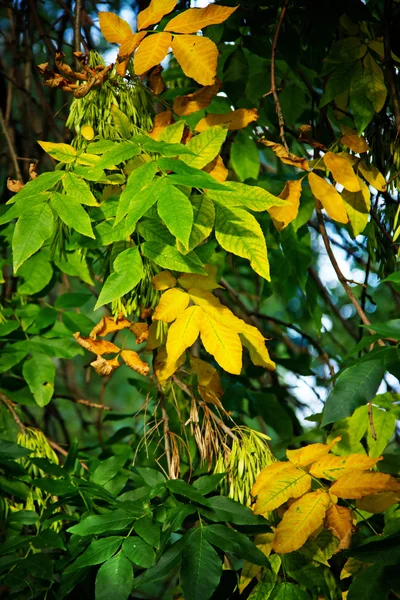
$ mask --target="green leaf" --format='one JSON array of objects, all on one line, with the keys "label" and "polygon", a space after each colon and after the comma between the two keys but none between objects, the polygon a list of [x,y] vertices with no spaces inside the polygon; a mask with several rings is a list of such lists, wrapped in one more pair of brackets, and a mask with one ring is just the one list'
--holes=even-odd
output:
[{"label": "green leaf", "polygon": [[65,293],[58,297],[55,302],[54,306],[59,309],[80,307],[87,303],[92,297],[90,294],[80,293]]},{"label": "green leaf", "polygon": [[49,190],[66,175],[65,171],[57,170],[56,171],[48,172],[42,174],[25,184],[22,189],[9,200],[6,204],[11,204],[15,202],[18,202],[29,199],[29,203],[32,197],[41,193]]},{"label": "green leaf", "polygon": [[166,244],[154,242],[146,242],[141,245],[141,250],[144,256],[152,260],[158,265],[166,269],[169,269],[181,272],[194,273],[206,275],[203,264],[194,253],[190,253],[184,256],[175,248]]},{"label": "green leaf", "polygon": [[117,143],[117,141],[113,148],[107,151],[97,163],[96,162],[95,169],[107,169],[117,165],[124,161],[126,161],[139,154],[140,150],[137,145],[129,141],[125,141]]},{"label": "green leaf", "polygon": [[276,583],[278,573],[281,565],[281,558],[277,555],[270,556],[271,570],[265,570],[261,580],[253,589],[251,593],[248,598],[248,600],[267,600],[274,588]]},{"label": "green leaf", "polygon": [[364,77],[366,93],[367,97],[374,108],[375,112],[379,113],[382,109],[386,101],[387,91],[385,84],[383,72],[370,53],[368,52],[363,61],[364,67]]},{"label": "green leaf", "polygon": [[31,484],[40,489],[53,495],[62,496],[66,495],[77,494],[77,490],[75,486],[70,482],[65,480],[57,479],[58,480],[47,478],[42,478],[38,479],[33,479]]},{"label": "green leaf", "polygon": [[244,181],[249,178],[257,179],[260,168],[260,155],[254,140],[249,135],[249,134],[242,130],[237,133],[233,141],[230,154],[232,165],[240,181]]},{"label": "green leaf", "polygon": [[140,197],[145,187],[146,187],[152,182],[157,171],[157,164],[153,161],[144,164],[136,169],[132,171],[128,179],[127,184],[120,197],[119,200],[114,226],[121,221],[122,218],[125,217],[129,210],[130,206],[140,202]]},{"label": "green leaf", "polygon": [[196,490],[198,490],[201,494],[205,495],[216,489],[218,485],[225,476],[225,473],[220,473],[216,474],[210,475],[205,475],[200,477],[194,481],[193,486]]},{"label": "green leaf", "polygon": [[225,250],[243,258],[250,260],[250,264],[253,270],[268,281],[270,280],[270,275],[266,244],[261,228],[254,216],[242,209],[230,207],[228,208],[218,203],[216,207],[215,236],[218,242]]},{"label": "green leaf", "polygon": [[54,392],[55,366],[50,357],[43,354],[34,354],[31,359],[25,361],[22,369],[23,375],[32,393],[37,404],[41,407],[46,406],[50,401]]},{"label": "green leaf", "polygon": [[137,520],[134,525],[134,530],[145,542],[158,549],[160,546],[160,541],[161,529],[159,524],[146,515]]},{"label": "green leaf", "polygon": [[41,141],[38,141],[38,143],[42,148],[46,152],[52,157],[61,162],[68,164],[72,163],[76,160],[77,154],[77,150],[70,145],[63,143],[57,143]]},{"label": "green leaf", "polygon": [[180,575],[180,581],[185,598],[190,598],[190,600],[209,600],[213,594],[219,583],[222,573],[222,567],[221,560],[213,548],[205,538],[205,532],[203,527],[199,527],[195,531],[186,544],[182,556],[182,563]]},{"label": "green leaf", "polygon": [[2,350],[0,357],[0,373],[3,373],[15,366],[25,358],[29,352],[29,348],[27,344],[25,348],[21,348],[20,343],[16,343],[8,346]]},{"label": "green leaf", "polygon": [[66,574],[85,567],[103,563],[113,556],[123,542],[124,538],[117,536],[111,536],[93,541],[81,555],[71,564],[64,570]]},{"label": "green leaf", "polygon": [[354,119],[358,133],[361,134],[374,116],[375,110],[366,93],[366,85],[363,71],[360,64],[355,64],[351,83],[350,98],[350,107],[354,115]]},{"label": "green leaf", "polygon": [[134,586],[135,588],[143,585],[149,582],[154,582],[171,575],[181,562],[181,554],[191,536],[192,536],[195,530],[191,530],[185,534],[185,535],[166,550],[161,556],[157,563],[152,567],[148,569],[141,575],[135,579]]},{"label": "green leaf", "polygon": [[174,494],[181,495],[191,500],[196,503],[200,504],[204,506],[209,506],[208,499],[204,498],[201,492],[195,489],[184,481],[177,479],[172,480],[168,480],[166,485],[169,490]]},{"label": "green leaf", "polygon": [[137,222],[157,201],[160,193],[164,184],[162,178],[158,178],[154,180],[138,194],[133,196],[130,201],[126,223],[126,227],[131,231],[134,229]]},{"label": "green leaf", "polygon": [[325,63],[336,63],[340,64],[344,62],[354,62],[363,57],[367,50],[366,45],[362,43],[358,37],[352,36],[340,40],[334,44],[330,50],[328,55],[324,60]]},{"label": "green leaf", "polygon": [[320,108],[321,108],[336,98],[336,97],[350,89],[352,79],[354,72],[354,65],[351,63],[346,63],[342,64],[338,64],[330,75],[323,94],[320,101]]},{"label": "green leaf", "polygon": [[207,195],[198,195],[191,196],[191,201],[193,209],[193,223],[189,239],[188,248],[189,252],[195,248],[210,235],[214,225],[215,219],[215,211],[214,204]]},{"label": "green leaf", "polygon": [[79,277],[82,281],[90,285],[94,284],[90,274],[86,259],[80,251],[77,250],[72,252],[67,252],[63,258],[57,257],[54,258],[54,262],[59,269],[67,275]]},{"label": "green leaf", "polygon": [[130,596],[133,585],[133,572],[132,565],[123,553],[119,553],[105,562],[100,568],[96,576],[95,591],[95,600],[108,600],[111,598],[114,600],[127,600]]},{"label": "green leaf", "polygon": [[169,175],[168,178],[170,182],[178,185],[184,185],[197,188],[221,190],[225,190],[226,186],[204,171],[201,171],[186,164],[181,160],[177,159],[163,158],[156,161],[161,170],[175,171],[176,175]]},{"label": "green leaf", "polygon": [[50,262],[48,253],[42,252],[38,252],[31,257],[18,269],[18,276],[24,279],[24,282],[18,285],[18,293],[21,295],[31,295],[36,294],[48,285],[53,275],[53,270]]},{"label": "green leaf", "polygon": [[367,441],[369,451],[368,454],[373,457],[379,457],[383,452],[393,436],[396,428],[396,418],[394,414],[373,406],[372,409],[372,419],[374,427],[375,436],[376,440],[372,437],[371,427],[368,428]]},{"label": "green leaf", "polygon": [[194,152],[192,149],[179,143],[168,143],[161,141],[154,140],[147,135],[135,135],[130,140],[142,147],[144,150],[161,154],[163,156],[169,157],[173,157],[177,156],[181,154],[193,156]]},{"label": "green leaf", "polygon": [[92,475],[92,481],[98,485],[103,486],[109,482],[123,467],[126,462],[126,455],[120,456],[112,456],[109,458],[102,461],[99,465],[94,471]]},{"label": "green leaf", "polygon": [[122,509],[118,509],[99,515],[92,515],[85,518],[80,523],[69,528],[67,531],[73,534],[82,536],[106,533],[109,531],[120,531],[130,526],[134,519],[131,514]]},{"label": "green leaf", "polygon": [[83,355],[84,353],[83,349],[78,345],[74,339],[57,338],[51,339],[35,336],[29,340],[28,351],[42,353],[55,358],[72,358],[78,355]]},{"label": "green leaf", "polygon": [[22,201],[15,202],[10,208],[10,209],[3,213],[0,218],[0,225],[6,224],[16,218],[20,217],[24,214],[30,212],[33,207],[43,204],[47,199],[49,195],[48,193],[38,193]]},{"label": "green leaf", "polygon": [[382,380],[385,371],[382,360],[372,360],[367,362],[354,365],[346,369],[338,376],[336,384],[334,388],[327,398],[323,412],[323,416],[321,426],[325,426],[329,424],[349,416],[360,406],[367,403],[373,399]]},{"label": "green leaf", "polygon": [[271,600],[310,600],[310,596],[297,585],[290,583],[279,583],[273,590],[269,598]]},{"label": "green leaf", "polygon": [[106,139],[102,139],[95,142],[91,142],[86,149],[89,154],[101,155],[113,149],[116,143],[115,141]]},{"label": "green leaf", "polygon": [[384,600],[390,597],[390,591],[393,584],[396,588],[398,584],[398,567],[385,567],[383,563],[379,563],[361,571],[353,580],[348,591],[347,600],[358,600],[362,598],[362,600]]},{"label": "green leaf", "polygon": [[210,498],[207,498],[209,505],[212,509],[214,514],[212,514],[210,510],[207,514],[208,518],[213,521],[225,521],[234,525],[265,526],[269,524],[267,522],[262,516],[256,515],[247,507],[229,498],[222,496],[214,496]]},{"label": "green leaf", "polygon": [[181,151],[179,158],[185,163],[196,169],[201,169],[213,160],[219,153],[222,145],[226,138],[227,133],[227,129],[223,128],[220,126],[213,126],[195,136],[187,143],[186,147],[197,156],[189,155],[190,156],[184,155]]},{"label": "green leaf", "polygon": [[41,204],[32,208],[29,212],[25,213],[19,218],[15,228],[12,243],[14,272],[16,273],[19,267],[31,256],[42,247],[43,243],[52,235],[54,222],[52,211],[47,204]]},{"label": "green leaf", "polygon": [[179,143],[182,137],[184,130],[185,124],[183,120],[180,120],[164,128],[160,133],[159,139],[164,142],[171,143]]},{"label": "green leaf", "polygon": [[120,253],[115,260],[113,266],[113,273],[107,279],[104,284],[95,306],[94,310],[121,297],[126,294],[134,288],[144,276],[143,265],[137,246],[126,250]]},{"label": "green leaf", "polygon": [[62,316],[62,320],[67,329],[73,333],[78,332],[78,330],[82,336],[88,336],[94,327],[95,326],[95,322],[84,314],[80,313],[70,312],[64,312]]},{"label": "green leaf", "polygon": [[275,196],[261,187],[257,186],[251,186],[246,184],[235,182],[228,182],[225,186],[225,191],[218,191],[208,190],[207,195],[224,206],[235,207],[235,206],[245,208],[257,212],[262,212],[274,206],[285,206],[285,201]]},{"label": "green leaf", "polygon": [[395,319],[382,323],[374,323],[369,326],[368,327],[382,337],[393,338],[400,340],[400,319]]},{"label": "green leaf", "polygon": [[113,120],[114,126],[124,139],[129,138],[132,132],[132,122],[124,112],[120,110],[120,108],[115,104],[111,104],[111,112]]},{"label": "green leaf", "polygon": [[68,226],[80,233],[91,238],[95,238],[92,228],[90,218],[87,212],[82,207],[79,201],[74,197],[56,192],[54,192],[51,197],[51,205],[62,221]]},{"label": "green leaf", "polygon": [[131,561],[136,565],[147,569],[153,566],[155,562],[156,556],[155,552],[151,546],[138,536],[131,537],[130,537],[125,540],[122,546],[122,550],[127,557]]},{"label": "green leaf", "polygon": [[204,527],[204,535],[208,542],[216,546],[226,552],[230,552],[254,564],[268,567],[269,563],[268,559],[246,535],[224,525],[217,524]]},{"label": "green leaf", "polygon": [[171,184],[168,177],[163,179],[163,183],[159,187],[159,194],[157,207],[159,215],[169,230],[186,248],[188,245],[193,223],[193,207],[188,197],[177,188]]},{"label": "green leaf", "polygon": [[146,241],[153,242],[162,242],[170,246],[175,244],[175,239],[158,217],[156,218],[145,218],[141,220],[138,224],[137,229],[140,234]]},{"label": "green leaf", "polygon": [[86,182],[72,173],[69,172],[65,174],[62,182],[64,190],[68,196],[74,198],[78,203],[90,206],[99,206],[99,205]]},{"label": "green leaf", "polygon": [[27,456],[32,453],[32,450],[28,449],[13,442],[2,439],[0,439],[0,459],[6,458],[11,459],[21,458],[22,457]]}]

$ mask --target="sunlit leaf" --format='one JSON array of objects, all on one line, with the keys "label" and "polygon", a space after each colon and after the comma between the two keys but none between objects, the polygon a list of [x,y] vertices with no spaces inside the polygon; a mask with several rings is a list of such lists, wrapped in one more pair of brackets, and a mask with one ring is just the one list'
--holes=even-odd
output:
[{"label": "sunlit leaf", "polygon": [[137,352],[130,350],[123,350],[120,354],[126,365],[130,368],[138,373],[143,376],[148,376],[150,372],[150,368],[148,364],[141,359]]},{"label": "sunlit leaf", "polygon": [[80,345],[87,350],[101,356],[104,354],[114,353],[118,353],[121,349],[113,343],[105,340],[97,340],[90,338],[81,337],[79,332],[74,334],[74,337],[78,343]]},{"label": "sunlit leaf", "polygon": [[332,532],[335,537],[339,539],[339,544],[334,552],[338,552],[341,550],[349,548],[350,546],[352,536],[355,529],[353,522],[354,518],[353,514],[350,508],[332,504],[326,512],[325,527]]},{"label": "sunlit leaf", "polygon": [[118,255],[113,264],[113,271],[106,280],[104,284],[94,309],[95,310],[102,306],[119,298],[130,291],[137,285],[144,275],[142,260],[137,247],[133,247],[125,250]]},{"label": "sunlit leaf", "polygon": [[204,86],[208,86],[213,84],[216,76],[218,53],[217,47],[213,41],[206,37],[202,37],[194,35],[179,35],[174,37],[172,44],[172,50],[185,75],[192,78],[200,84]]},{"label": "sunlit leaf", "polygon": [[176,33],[183,33],[187,34],[194,33],[208,26],[222,23],[229,18],[229,17],[239,6],[233,7],[211,4],[203,8],[192,8],[187,10],[173,18],[168,24],[164,30]]},{"label": "sunlit leaf", "polygon": [[257,120],[259,116],[257,109],[247,109],[241,108],[225,114],[209,114],[198,122],[194,130],[201,132],[215,125],[226,125],[228,130],[238,130]]},{"label": "sunlit leaf", "polygon": [[342,197],[333,186],[324,179],[313,173],[308,174],[308,181],[313,194],[321,203],[330,217],[335,220],[341,223],[348,223],[348,217]]},{"label": "sunlit leaf", "polygon": [[139,30],[147,28],[149,26],[159,22],[163,16],[167,14],[173,10],[178,0],[151,0],[149,6],[138,14],[138,28]]},{"label": "sunlit leaf", "polygon": [[400,492],[400,482],[390,475],[385,473],[363,471],[355,468],[352,472],[345,475],[338,479],[330,488],[331,493],[341,498],[348,499],[359,499],[365,496],[378,493],[390,491],[396,492]]},{"label": "sunlit leaf", "polygon": [[287,450],[286,453],[288,460],[297,466],[303,467],[308,465],[320,459],[324,456],[328,454],[334,445],[341,440],[341,436],[337,437],[328,444],[313,444],[307,445],[297,450]]},{"label": "sunlit leaf", "polygon": [[351,473],[354,469],[365,470],[369,470],[380,460],[384,457],[373,458],[362,454],[353,454],[346,456],[337,456],[329,454],[329,455],[324,456],[312,464],[310,468],[310,472],[313,476],[334,481],[346,474]]},{"label": "sunlit leaf", "polygon": [[311,477],[305,472],[299,469],[290,463],[284,462],[273,463],[261,471],[251,491],[252,495],[257,497],[254,510],[258,514],[266,514],[282,505],[290,498],[297,498],[309,491],[311,484]]},{"label": "sunlit leaf", "polygon": [[90,363],[98,375],[104,376],[108,376],[112,374],[119,366],[119,361],[117,357],[109,360],[104,359],[102,356],[98,355],[95,361]]},{"label": "sunlit leaf", "polygon": [[176,283],[176,278],[168,271],[166,270],[159,273],[152,278],[152,282],[154,289],[162,291],[175,287]]},{"label": "sunlit leaf", "polygon": [[193,356],[190,356],[190,363],[194,373],[196,374],[198,383],[198,391],[204,401],[219,405],[218,404],[220,399],[223,394],[223,390],[218,372],[211,364]]},{"label": "sunlit leaf", "polygon": [[300,200],[302,185],[301,180],[293,180],[287,182],[283,190],[279,195],[280,198],[286,201],[285,206],[280,207],[278,206],[268,208],[268,211],[272,218],[275,226],[279,232],[280,231],[289,225],[297,216],[300,204]]},{"label": "sunlit leaf", "polygon": [[324,156],[324,161],[327,168],[332,174],[335,180],[347,190],[353,192],[360,191],[360,183],[352,167],[352,161],[348,159],[349,155],[345,153],[339,155],[332,152],[327,152]]},{"label": "sunlit leaf", "polygon": [[370,149],[365,139],[356,132],[356,131],[345,125],[342,125],[341,127],[343,135],[340,141],[350,149],[357,153],[361,153],[366,152]]},{"label": "sunlit leaf", "polygon": [[167,54],[172,42],[172,38],[171,34],[165,32],[162,32],[149,36],[141,42],[134,56],[134,71],[136,75],[142,75],[161,62]]},{"label": "sunlit leaf", "polygon": [[173,288],[168,290],[162,295],[153,315],[153,320],[160,320],[168,323],[174,320],[185,310],[189,303],[190,299],[188,293],[178,288]]},{"label": "sunlit leaf", "polygon": [[175,360],[181,356],[187,348],[193,345],[199,335],[202,318],[202,311],[200,307],[196,306],[191,306],[185,310],[181,310],[174,323],[169,327],[166,347],[167,355],[169,360]]},{"label": "sunlit leaf", "polygon": [[242,366],[242,345],[238,334],[233,331],[230,327],[215,320],[208,314],[203,311],[200,329],[201,340],[207,352],[213,356],[217,362],[223,369],[232,374],[240,374]]},{"label": "sunlit leaf", "polygon": [[379,191],[383,192],[386,191],[387,185],[384,176],[380,172],[375,166],[371,164],[367,165],[364,161],[360,161],[357,166],[358,170],[370,185]]},{"label": "sunlit leaf", "polygon": [[177,96],[174,100],[173,109],[175,114],[182,116],[190,114],[208,107],[210,104],[213,98],[219,91],[222,85],[221,81],[217,79],[214,84],[200,88],[200,89],[193,93],[182,96]]},{"label": "sunlit leaf", "polygon": [[127,22],[116,14],[111,12],[104,12],[106,11],[98,13],[101,31],[106,40],[111,43],[123,43],[126,38],[132,34],[132,30]]},{"label": "sunlit leaf", "polygon": [[350,221],[354,236],[356,236],[363,232],[369,220],[370,206],[370,192],[368,186],[358,177],[361,190],[358,192],[350,192],[344,188],[341,195]]},{"label": "sunlit leaf", "polygon": [[299,157],[291,153],[288,153],[283,145],[261,138],[259,141],[266,146],[272,149],[276,155],[283,163],[291,165],[299,168],[306,171],[310,171],[307,159],[302,157]]}]

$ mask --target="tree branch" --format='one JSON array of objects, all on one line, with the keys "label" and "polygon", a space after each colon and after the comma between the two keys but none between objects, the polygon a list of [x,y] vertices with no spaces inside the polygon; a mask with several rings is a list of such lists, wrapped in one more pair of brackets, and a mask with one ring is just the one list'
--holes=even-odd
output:
[{"label": "tree branch", "polygon": [[385,0],[384,17],[383,19],[384,23],[384,57],[383,64],[385,69],[387,82],[392,103],[397,132],[396,137],[400,134],[400,101],[399,94],[396,82],[396,74],[391,52],[391,40],[390,29],[392,22],[393,4],[393,0]]},{"label": "tree branch", "polygon": [[286,151],[289,155],[289,149],[286,141],[284,128],[285,126],[282,110],[276,86],[275,72],[276,50],[280,31],[289,2],[289,0],[285,0],[281,13],[278,20],[272,44],[271,59],[271,91],[274,99],[275,107],[278,118],[279,130],[281,139]]},{"label": "tree branch", "polygon": [[8,146],[9,151],[10,155],[14,168],[17,179],[23,184],[23,178],[19,166],[17,157],[17,153],[16,153],[11,140],[7,126],[5,122],[2,110],[0,109],[0,125]]}]

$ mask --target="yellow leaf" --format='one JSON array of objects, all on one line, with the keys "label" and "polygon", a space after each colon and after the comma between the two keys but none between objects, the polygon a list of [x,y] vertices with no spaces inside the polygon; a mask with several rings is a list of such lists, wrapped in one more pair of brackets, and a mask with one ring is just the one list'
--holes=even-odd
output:
[{"label": "yellow leaf", "polygon": [[381,192],[385,192],[387,188],[386,182],[384,177],[376,167],[372,164],[368,165],[363,161],[358,162],[358,169],[369,184],[376,189]]},{"label": "yellow leaf", "polygon": [[200,332],[201,340],[207,352],[212,355],[220,366],[229,373],[239,375],[242,367],[242,347],[239,336],[229,326],[217,321],[210,317],[210,315],[203,311],[203,314],[200,327]]},{"label": "yellow leaf", "polygon": [[191,288],[197,288],[210,291],[214,289],[223,287],[216,282],[217,268],[215,265],[206,265],[205,269],[209,275],[201,275],[186,273],[180,276],[178,280],[179,284],[187,290]]},{"label": "yellow leaf", "polygon": [[320,444],[320,443],[308,445],[304,447],[297,450],[286,450],[287,459],[297,466],[303,467],[308,465],[320,459],[329,453],[331,449],[335,444],[341,440],[341,436],[335,438],[328,444]]},{"label": "yellow leaf", "polygon": [[86,338],[85,337],[81,337],[79,332],[72,335],[80,345],[87,350],[101,356],[104,354],[114,353],[118,353],[120,350],[120,348],[111,342],[104,340],[95,340],[90,337]]},{"label": "yellow leaf", "polygon": [[157,348],[162,345],[164,341],[164,337],[160,329],[160,322],[157,321],[150,324],[148,334],[147,349],[152,350]]},{"label": "yellow leaf", "polygon": [[253,496],[257,490],[257,499],[254,508],[255,513],[264,515],[270,511],[274,510],[291,498],[297,498],[309,491],[311,483],[311,478],[307,473],[288,463],[282,463],[286,466],[282,468],[274,467],[273,463],[261,472],[251,492]]},{"label": "yellow leaf", "polygon": [[207,165],[219,154],[221,147],[225,140],[227,134],[226,130],[219,126],[215,126],[191,138],[187,144],[187,148],[193,152],[196,156],[184,154],[179,157],[184,162],[195,168],[201,169]]},{"label": "yellow leaf", "polygon": [[154,371],[157,378],[159,382],[164,382],[170,377],[185,363],[186,353],[182,354],[177,360],[169,359],[165,346],[159,350],[159,351],[154,362]]},{"label": "yellow leaf", "polygon": [[128,328],[131,326],[131,322],[123,316],[119,316],[116,320],[111,317],[103,317],[98,324],[94,327],[90,333],[90,337],[95,339],[97,335],[104,336],[110,333]]},{"label": "yellow leaf", "polygon": [[219,405],[219,400],[223,394],[223,391],[218,371],[210,364],[198,358],[191,356],[189,361],[194,372],[197,376],[198,386],[198,390],[201,396],[204,401]]},{"label": "yellow leaf", "polygon": [[289,225],[297,216],[299,208],[302,185],[300,180],[287,181],[283,190],[278,197],[282,199],[286,200],[286,205],[282,207],[272,207],[268,209],[270,215],[277,230],[280,231]]},{"label": "yellow leaf", "polygon": [[176,97],[173,104],[174,113],[180,116],[184,116],[203,109],[209,106],[213,98],[219,91],[222,84],[220,80],[217,79],[213,85],[203,87],[191,94]]},{"label": "yellow leaf", "polygon": [[234,7],[220,6],[213,4],[211,4],[204,8],[191,8],[173,18],[165,27],[165,31],[169,31],[177,33],[187,34],[194,33],[207,26],[221,23],[228,19],[231,14],[237,10],[238,6]]},{"label": "yellow leaf", "polygon": [[245,324],[242,320],[237,317],[226,307],[221,304],[219,300],[208,291],[200,288],[189,288],[190,299],[197,305],[202,307],[203,311],[213,319],[224,325],[228,326],[236,333],[240,332]]},{"label": "yellow leaf", "polygon": [[344,203],[341,196],[333,186],[324,179],[313,173],[308,174],[308,181],[313,194],[322,204],[328,214],[332,219],[342,223],[348,223],[348,218]]},{"label": "yellow leaf", "polygon": [[136,344],[141,344],[148,340],[149,336],[149,327],[147,323],[144,323],[138,322],[131,325],[131,330],[135,336],[136,340]]},{"label": "yellow leaf", "polygon": [[174,320],[185,310],[189,303],[190,299],[189,294],[178,288],[173,288],[168,290],[162,295],[159,303],[154,312],[152,319],[155,320],[160,320],[168,323]]},{"label": "yellow leaf", "polygon": [[103,36],[108,42],[121,44],[128,36],[132,35],[132,30],[127,22],[114,13],[110,12],[99,12],[98,15],[100,23],[100,28]]},{"label": "yellow leaf", "polygon": [[363,562],[351,557],[346,562],[340,574],[340,580],[353,576],[360,572],[362,570],[368,568],[371,564]]},{"label": "yellow leaf", "polygon": [[400,502],[400,491],[389,491],[387,492],[364,496],[362,499],[357,500],[356,504],[358,509],[374,514],[384,512],[390,507]]},{"label": "yellow leaf", "polygon": [[148,376],[150,372],[150,367],[146,362],[142,361],[140,357],[137,352],[129,350],[125,350],[121,352],[121,356],[127,366],[138,373],[143,376]]},{"label": "yellow leaf", "polygon": [[93,139],[95,135],[95,134],[94,130],[92,126],[88,124],[84,124],[81,128],[80,132],[81,134],[84,138],[85,139],[89,141]]},{"label": "yellow leaf", "polygon": [[244,128],[250,123],[256,121],[259,117],[258,111],[256,108],[248,109],[241,108],[225,114],[209,114],[198,122],[195,128],[196,131],[201,132],[215,125],[228,125],[227,130],[236,130]]},{"label": "yellow leaf", "polygon": [[171,111],[167,110],[157,114],[154,119],[153,126],[148,134],[152,139],[159,140],[162,132],[170,125],[174,122],[173,116]]},{"label": "yellow leaf", "polygon": [[157,33],[146,38],[139,46],[134,57],[134,73],[137,75],[142,75],[161,62],[165,57],[171,45],[172,40],[172,36],[162,31],[161,33]]},{"label": "yellow leaf", "polygon": [[261,471],[252,487],[251,491],[251,495],[254,497],[258,496],[262,489],[272,481],[278,473],[292,467],[288,462],[279,461],[272,463],[263,469]]},{"label": "yellow leaf", "polygon": [[130,35],[126,38],[124,40],[121,44],[118,55],[121,60],[125,58],[130,56],[136,49],[140,43],[144,38],[147,34],[147,32],[139,32]]},{"label": "yellow leaf", "polygon": [[163,270],[152,278],[152,284],[154,289],[163,291],[164,290],[175,287],[177,279],[167,270]]},{"label": "yellow leaf", "polygon": [[353,192],[361,191],[359,181],[352,167],[351,159],[347,159],[347,154],[343,152],[340,156],[331,152],[327,152],[324,156],[324,162],[327,168],[331,173],[336,182],[343,186],[347,190]]},{"label": "yellow leaf", "polygon": [[218,53],[217,46],[209,38],[191,35],[174,36],[172,44],[172,50],[185,75],[192,78],[202,85],[208,86],[213,84],[216,76]]},{"label": "yellow leaf", "polygon": [[228,171],[224,164],[222,157],[219,154],[215,159],[204,167],[203,170],[207,172],[218,181],[222,183],[226,181],[229,172]]},{"label": "yellow leaf", "polygon": [[354,237],[363,232],[369,220],[370,204],[370,192],[368,186],[358,177],[360,183],[361,191],[357,192],[350,192],[344,189],[341,194],[351,225]]},{"label": "yellow leaf", "polygon": [[366,455],[360,454],[352,454],[347,456],[341,456],[327,455],[311,465],[310,474],[316,477],[334,481],[346,474],[351,473],[354,469],[365,470],[369,470],[384,457],[372,458]]},{"label": "yellow leaf", "polygon": [[310,171],[309,165],[307,159],[295,155],[291,153],[288,154],[284,146],[280,144],[262,138],[258,140],[266,146],[271,148],[276,155],[283,163],[291,165],[299,168],[306,171]]},{"label": "yellow leaf", "polygon": [[270,358],[269,353],[265,345],[265,338],[257,328],[247,324],[243,323],[243,327],[239,334],[243,345],[249,350],[251,360],[255,366],[261,366],[270,370],[276,370],[276,363]]},{"label": "yellow leaf", "polygon": [[367,152],[370,148],[367,143],[365,139],[359,135],[356,131],[345,125],[342,125],[341,127],[343,135],[341,139],[341,143],[345,145],[354,152],[359,153]]},{"label": "yellow leaf", "polygon": [[173,360],[181,356],[187,348],[193,345],[199,335],[202,318],[202,312],[200,308],[196,306],[191,306],[182,312],[175,321],[169,328],[166,346],[167,354],[169,359]]},{"label": "yellow leaf", "polygon": [[336,538],[339,539],[339,544],[336,549],[335,553],[350,547],[351,539],[355,528],[353,524],[353,513],[349,508],[332,504],[327,511],[325,523],[326,528],[331,531]]},{"label": "yellow leaf", "polygon": [[328,507],[331,501],[329,495],[325,492],[319,490],[314,492],[308,493],[293,503],[285,513],[282,520],[277,527],[273,543],[273,550],[277,553],[282,554],[292,552],[302,547],[308,537],[322,525]]},{"label": "yellow leaf", "polygon": [[171,12],[174,8],[176,4],[177,0],[151,0],[150,5],[145,9],[139,12],[137,21],[139,30],[145,29],[149,26],[159,22],[163,16]]},{"label": "yellow leaf", "polygon": [[104,376],[108,376],[112,374],[119,366],[119,362],[117,357],[109,360],[104,359],[102,356],[98,355],[96,360],[90,363],[93,367],[97,374]]},{"label": "yellow leaf", "polygon": [[356,469],[351,472],[341,477],[331,486],[330,491],[340,498],[349,499],[359,499],[365,496],[387,491],[400,492],[400,483],[395,478],[388,474],[383,473],[363,471],[359,469]]}]

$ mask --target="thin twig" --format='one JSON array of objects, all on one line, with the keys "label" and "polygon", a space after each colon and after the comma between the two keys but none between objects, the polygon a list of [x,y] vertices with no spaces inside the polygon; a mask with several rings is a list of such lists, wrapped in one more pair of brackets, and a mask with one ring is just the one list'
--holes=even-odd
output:
[{"label": "thin twig", "polygon": [[172,479],[176,479],[175,474],[173,470],[172,462],[171,447],[169,436],[170,436],[169,423],[169,418],[168,413],[165,407],[165,402],[164,395],[161,391],[162,395],[160,401],[161,409],[162,413],[163,427],[163,432],[165,453],[167,461],[169,478]]},{"label": "thin twig", "polygon": [[75,4],[74,27],[74,51],[79,53],[81,45],[81,22],[82,4],[82,0],[76,0]]},{"label": "thin twig", "polygon": [[278,121],[281,140],[288,154],[289,154],[289,149],[286,141],[284,129],[285,125],[281,106],[276,86],[275,73],[276,50],[281,27],[290,0],[285,0],[279,17],[272,44],[271,59],[271,90],[274,100]]},{"label": "thin twig", "polygon": [[98,403],[95,403],[85,399],[78,399],[74,397],[65,395],[66,394],[63,394],[59,395],[52,396],[55,398],[60,398],[68,400],[77,404],[80,404],[88,407],[106,411],[111,411],[114,409],[113,408],[107,405],[102,404]]},{"label": "thin twig", "polygon": [[17,153],[16,153],[12,143],[11,138],[8,131],[1,108],[0,109],[0,125],[7,143],[11,159],[13,163],[14,168],[17,179],[23,184],[23,178],[19,166],[17,157]]},{"label": "thin twig", "polygon": [[386,73],[386,78],[392,103],[396,126],[397,131],[396,138],[400,133],[400,100],[396,80],[397,77],[392,57],[390,29],[393,23],[392,17],[393,9],[393,0],[385,0],[384,17],[383,19],[384,23],[384,58],[383,63]]},{"label": "thin twig", "polygon": [[372,402],[369,402],[368,405],[368,415],[371,433],[372,438],[376,441],[377,440],[377,436],[376,433],[373,419]]},{"label": "thin twig", "polygon": [[[49,438],[46,438],[50,446],[60,454],[65,457],[69,454],[68,453],[65,449],[60,446],[55,442]],[[79,461],[83,468],[87,471],[89,470],[87,466],[83,461]]]},{"label": "thin twig", "polygon": [[2,392],[0,390],[0,400],[2,401],[13,417],[15,421],[21,432],[25,432],[25,426],[15,411],[13,402]]}]

